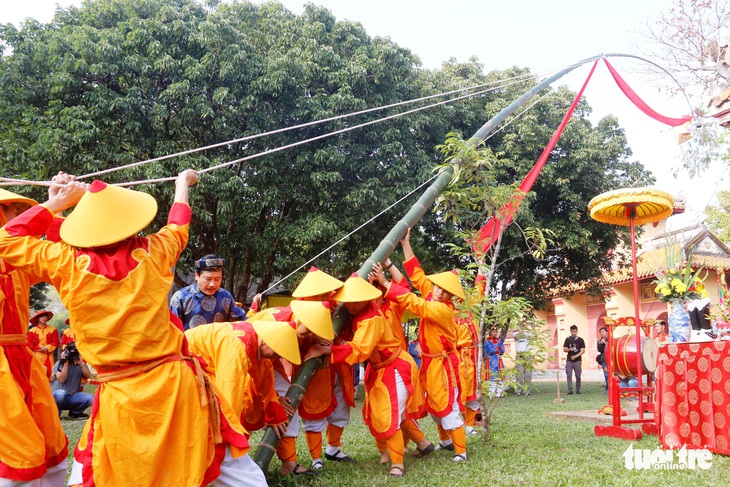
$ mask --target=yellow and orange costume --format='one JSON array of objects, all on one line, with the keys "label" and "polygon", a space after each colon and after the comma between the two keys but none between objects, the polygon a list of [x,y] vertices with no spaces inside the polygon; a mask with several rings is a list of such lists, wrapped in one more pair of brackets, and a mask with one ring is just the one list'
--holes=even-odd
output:
[{"label": "yellow and orange costume", "polygon": [[75,342],[75,336],[73,330],[69,327],[63,331],[61,339],[61,350],[65,350],[67,345],[72,342]]},{"label": "yellow and orange costume", "polygon": [[[396,301],[389,301],[383,297],[378,303],[379,308],[388,322],[392,335],[400,340],[400,345],[402,349],[408,351],[408,341],[403,330],[402,322],[405,311],[405,307]],[[418,414],[412,415],[402,421],[400,426],[402,431],[405,445],[410,441],[417,443],[424,439],[425,435],[416,421],[426,415],[424,403],[424,391],[418,379],[418,389],[413,392],[413,400],[419,401],[418,406]],[[382,452],[385,448],[384,443],[379,443],[377,448]],[[401,284],[401,281],[394,283]],[[406,282],[404,286],[409,286]],[[416,371],[418,375],[418,367]]]},{"label": "yellow and orange costume", "polygon": [[[17,269],[0,258],[0,388],[3,392],[3,399],[0,404],[0,479],[16,482],[24,482],[42,479],[60,486],[65,478],[68,441],[61,426],[57,408],[49,386],[46,370],[30,349],[28,332],[30,287],[38,282],[37,278]],[[6,225],[6,214],[2,205],[18,204],[32,206],[38,204],[34,201],[0,188],[0,224]]]},{"label": "yellow and orange costume", "polygon": [[[404,443],[400,428],[401,420],[417,419],[423,415],[423,396],[418,377],[418,368],[407,350],[403,348],[401,337],[393,335],[390,324],[372,300],[365,309],[352,318],[351,325],[354,334],[352,339],[340,345],[333,345],[330,359],[333,364],[346,364],[351,365],[367,360],[367,367],[365,373],[365,402],[363,408],[363,419],[376,441],[385,442],[392,463],[399,464],[403,462]],[[402,381],[407,393],[407,397],[402,398],[405,407],[403,412],[399,407],[398,381]]]},{"label": "yellow and orange costume", "polygon": [[232,323],[213,323],[208,326],[191,328],[185,332],[191,352],[200,357],[201,363],[208,374],[215,382],[223,397],[228,401],[248,432],[260,429],[267,425],[277,425],[287,422],[286,415],[280,405],[274,386],[274,377],[272,361],[258,358],[258,336],[249,322],[234,322]]},{"label": "yellow and orange costume", "polygon": [[43,477],[49,468],[56,467],[61,468],[60,481],[65,477],[68,441],[61,426],[57,408],[48,383],[47,372],[41,362],[35,358],[28,346],[27,329],[29,314],[28,309],[30,286],[36,282],[27,274],[14,268],[0,259],[0,387],[4,393],[0,406],[0,478],[18,481],[29,481]]},{"label": "yellow and orange costume", "polygon": [[[33,207],[0,230],[0,254],[14,266],[51,282],[58,290],[73,324],[80,353],[98,372],[101,384],[95,397],[91,416],[75,451],[76,460],[82,463],[84,486],[205,485],[217,477],[222,459],[228,454],[235,458],[245,455],[249,445],[239,421],[225,401],[218,401],[214,388],[201,371],[197,362],[188,352],[181,326],[171,319],[166,297],[173,281],[171,270],[187,242],[191,210],[186,203],[175,203],[170,210],[167,226],[145,238],[132,236],[111,245],[102,244],[91,248],[76,248],[64,242],[52,242],[38,238],[51,224],[54,214],[43,206]],[[77,207],[77,211],[89,194],[112,190],[96,180]],[[61,236],[67,241],[62,225]]]},{"label": "yellow and orange costume", "polygon": [[[291,419],[285,435],[280,438],[277,447],[277,456],[283,462],[298,462],[298,457],[296,449],[296,438],[299,433],[299,415],[297,411]],[[275,360],[272,364],[274,372],[275,392],[277,396],[283,396],[287,394],[288,389],[291,384],[291,376],[295,375],[298,368],[292,364],[279,360]],[[274,307],[265,309],[256,313],[249,318],[252,320],[275,321],[283,322],[284,321],[291,322],[293,318],[292,308],[288,307]]]},{"label": "yellow and orange costume", "polygon": [[422,361],[420,375],[420,382],[426,394],[425,407],[439,427],[439,432],[442,440],[452,439],[456,454],[465,457],[466,451],[466,440],[463,427],[463,421],[459,415],[461,404],[459,393],[461,389],[458,354],[456,349],[457,343],[457,329],[454,302],[441,302],[433,300],[433,283],[426,275],[415,256],[404,262],[404,267],[412,283],[420,292],[422,297],[415,295],[408,288],[392,282],[386,294],[387,299],[397,302],[421,318],[419,329],[419,339],[422,349]]},{"label": "yellow and orange costume", "polygon": [[[460,358],[461,392],[461,401],[464,407],[465,423],[468,430],[472,432],[479,407],[477,400],[477,391],[479,382],[477,377],[478,349],[478,334],[476,317],[469,315],[469,317],[457,319],[457,348]],[[475,286],[478,290],[477,299],[483,298],[486,278],[482,274],[478,274],[475,280]]]}]

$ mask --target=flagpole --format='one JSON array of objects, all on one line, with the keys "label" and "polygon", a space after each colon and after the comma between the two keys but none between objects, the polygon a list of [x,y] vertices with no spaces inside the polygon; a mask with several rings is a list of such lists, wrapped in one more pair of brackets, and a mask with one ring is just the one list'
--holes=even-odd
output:
[{"label": "flagpole", "polygon": [[[453,176],[453,168],[447,166],[437,179],[424,193],[403,218],[391,230],[357,272],[360,277],[366,278],[375,263],[382,263],[390,256],[398,242],[403,238],[407,230],[416,224],[450,181]],[[604,55],[598,55],[586,59],[572,65],[547,78],[507,106],[476,131],[472,138],[483,140],[500,124],[509,116],[548,86],[575,69],[587,63],[601,59]],[[292,408],[296,409],[315,373],[323,364],[322,358],[315,358],[303,363],[298,373],[293,379],[286,396],[290,399]],[[267,427],[254,456],[254,460],[262,470],[266,471],[275,451],[279,440],[274,429]],[[334,331],[337,335],[343,330],[349,321],[350,315],[343,305],[339,305],[332,317]]]}]

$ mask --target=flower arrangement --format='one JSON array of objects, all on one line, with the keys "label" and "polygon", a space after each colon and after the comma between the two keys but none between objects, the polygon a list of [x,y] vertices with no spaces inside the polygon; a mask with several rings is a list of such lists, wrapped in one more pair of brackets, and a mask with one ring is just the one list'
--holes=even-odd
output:
[{"label": "flower arrangement", "polygon": [[700,277],[702,267],[692,274],[692,253],[691,249],[685,262],[683,258],[684,254],[682,246],[672,242],[665,247],[666,266],[655,271],[656,278],[652,283],[656,285],[655,292],[662,303],[677,299],[685,301],[689,301],[708,297],[708,293],[705,288],[704,283],[705,276]]}]

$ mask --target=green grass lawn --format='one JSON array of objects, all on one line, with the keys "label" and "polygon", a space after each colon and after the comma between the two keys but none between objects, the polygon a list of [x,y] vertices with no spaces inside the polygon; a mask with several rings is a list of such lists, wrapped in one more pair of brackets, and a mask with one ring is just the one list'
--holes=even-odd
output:
[{"label": "green grass lawn", "polygon": [[[623,454],[631,442],[617,439],[596,437],[593,432],[594,422],[560,419],[547,414],[552,411],[574,411],[598,409],[607,401],[602,383],[584,381],[583,394],[565,397],[565,404],[554,404],[555,393],[554,382],[538,382],[540,392],[529,397],[509,396],[501,400],[494,413],[489,439],[479,436],[468,437],[468,461],[456,464],[451,461],[453,452],[437,451],[422,460],[406,457],[406,477],[394,480],[387,475],[388,469],[378,464],[379,456],[371,436],[361,421],[362,387],[357,409],[352,411],[352,423],[344,430],[342,450],[358,460],[359,464],[342,464],[325,461],[326,471],[320,477],[278,476],[280,464],[275,457],[266,473],[270,485],[303,485],[348,487],[380,485],[387,482],[393,485],[444,486],[459,485],[527,486],[682,486],[693,487],[723,485],[730,474],[730,458],[713,454],[711,468],[707,470],[629,470],[625,468]],[[78,438],[84,422],[63,420],[72,446]],[[659,447],[657,436],[645,436],[634,444],[633,448],[653,450]],[[309,467],[309,456],[304,439],[301,434],[298,443],[299,463]],[[431,419],[423,419],[421,425],[430,441],[438,441],[435,427]],[[251,438],[252,452],[262,435],[257,431]],[[631,407],[631,402],[625,402],[625,410]]]}]

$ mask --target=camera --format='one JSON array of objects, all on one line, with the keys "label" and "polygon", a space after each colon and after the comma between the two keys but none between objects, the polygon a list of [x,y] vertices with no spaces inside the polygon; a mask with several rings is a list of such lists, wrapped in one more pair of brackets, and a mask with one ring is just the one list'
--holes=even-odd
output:
[{"label": "camera", "polygon": [[59,372],[63,366],[67,362],[73,364],[80,359],[80,354],[74,342],[70,342],[66,347],[65,352],[65,357],[62,356],[59,361]]}]

